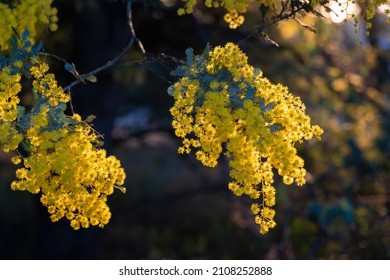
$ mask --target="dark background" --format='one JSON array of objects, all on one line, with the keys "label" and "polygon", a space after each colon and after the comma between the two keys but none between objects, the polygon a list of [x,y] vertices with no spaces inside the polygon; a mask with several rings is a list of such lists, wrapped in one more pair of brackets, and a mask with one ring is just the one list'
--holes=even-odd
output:
[{"label": "dark background", "polygon": [[[136,1],[133,7],[134,27],[148,54],[164,53],[183,60],[186,48],[192,47],[199,54],[209,42],[213,47],[230,41],[237,42],[248,55],[251,64],[262,69],[271,82],[287,85],[294,94],[302,98],[313,121],[325,130],[322,141],[310,141],[298,146],[308,172],[307,183],[304,187],[284,186],[276,173],[275,182],[277,193],[276,218],[277,226],[265,235],[260,235],[249,210],[250,201],[236,197],[227,189],[228,171],[226,159],[221,157],[219,167],[212,169],[204,167],[191,155],[178,155],[176,151],[180,143],[173,133],[169,111],[174,101],[165,91],[176,80],[168,74],[177,66],[170,59],[141,61],[140,52],[134,47],[113,67],[97,75],[97,83],[80,84],[71,91],[75,110],[83,116],[96,115],[95,128],[105,136],[105,148],[120,159],[127,174],[127,193],[116,192],[108,201],[113,217],[105,228],[91,228],[74,231],[66,219],[52,224],[46,209],[40,203],[37,195],[9,190],[16,167],[10,163],[10,154],[0,153],[0,259],[386,259],[390,257],[389,180],[390,123],[389,118],[390,103],[389,94],[390,87],[389,66],[390,33],[382,15],[376,16],[369,37],[354,34],[351,22],[337,25],[309,18],[303,19],[317,28],[317,34],[311,33],[292,20],[270,27],[265,31],[281,46],[275,46],[256,36],[245,40],[260,19],[255,7],[246,14],[246,23],[236,30],[229,30],[222,19],[224,11],[199,8],[195,15],[177,16],[178,1],[149,1]],[[105,63],[120,53],[130,39],[125,6],[121,1],[62,1],[53,2],[59,11],[59,31],[42,34],[45,51],[62,57],[75,64],[79,73],[86,73]],[[65,86],[74,80],[59,61],[49,59],[51,67],[61,85]],[[363,43],[355,43],[358,35]]]}]

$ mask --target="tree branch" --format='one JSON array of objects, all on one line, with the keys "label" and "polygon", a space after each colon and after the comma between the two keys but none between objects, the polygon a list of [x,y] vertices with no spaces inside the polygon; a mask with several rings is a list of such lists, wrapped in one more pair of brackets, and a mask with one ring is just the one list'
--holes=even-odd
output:
[{"label": "tree branch", "polygon": [[145,54],[148,60],[153,61],[170,61],[178,65],[184,65],[188,64],[186,62],[175,57],[164,53],[147,53]]},{"label": "tree branch", "polygon": [[[130,30],[131,38],[127,46],[123,49],[121,53],[103,65],[87,73],[80,75],[74,69],[74,73],[70,72],[76,77],[76,80],[64,87],[64,91],[68,92],[75,86],[86,81],[93,79],[95,75],[112,66],[117,63],[119,59],[125,55],[131,48],[135,43],[137,47],[143,55],[143,59],[137,61],[132,63],[140,63],[148,59],[152,61],[160,61],[158,60],[170,61],[179,65],[183,65],[187,63],[186,62],[177,58],[163,53],[153,54],[147,53],[142,43],[138,38],[135,31],[133,23],[132,8],[133,0],[127,0],[127,15],[129,30]],[[70,63],[63,58],[53,54],[43,52],[39,54],[52,57],[62,62],[66,65],[74,65]]]},{"label": "tree branch", "polygon": [[136,35],[136,33],[133,25],[132,8],[132,0],[127,0],[127,13],[128,23],[132,38],[134,38],[135,42],[136,42],[137,46],[143,55],[147,54],[142,43],[138,38]]},{"label": "tree branch", "polygon": [[70,63],[65,59],[57,55],[51,53],[43,52],[38,52],[38,55],[41,55],[54,58],[58,60],[59,61],[63,62],[65,64],[72,64]]},{"label": "tree branch", "polygon": [[73,82],[64,88],[64,91],[69,92],[71,88],[72,88],[77,85],[88,80],[96,74],[114,65],[122,56],[128,52],[133,45],[134,44],[134,40],[132,37],[130,41],[128,44],[119,55],[118,55],[114,58],[103,65],[85,74],[79,75],[78,79]]},{"label": "tree branch", "polygon": [[[129,30],[130,28],[131,38],[127,46],[123,50],[123,51],[114,58],[103,65],[85,74],[77,75],[77,80],[64,87],[64,92],[68,92],[75,86],[79,84],[89,80],[102,71],[116,64],[119,59],[126,54],[135,43],[144,57],[146,54],[146,52],[141,41],[137,38],[133,24],[132,9],[132,0],[127,0],[127,15]],[[53,57],[62,61],[67,64],[70,64],[66,60],[56,56],[57,55],[49,55]]]}]

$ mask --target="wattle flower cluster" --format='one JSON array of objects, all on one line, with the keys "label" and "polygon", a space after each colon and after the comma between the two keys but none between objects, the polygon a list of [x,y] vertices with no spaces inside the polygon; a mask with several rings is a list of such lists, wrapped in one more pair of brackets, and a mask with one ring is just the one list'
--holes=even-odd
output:
[{"label": "wattle flower cluster", "polygon": [[20,155],[12,158],[14,164],[24,163],[16,172],[17,179],[10,185],[13,190],[26,190],[35,194],[41,194],[41,203],[47,207],[53,222],[66,216],[74,230],[81,227],[98,226],[102,227],[109,222],[111,215],[110,210],[106,202],[108,196],[112,194],[115,188],[121,189],[125,179],[125,173],[118,160],[113,156],[107,156],[105,149],[99,149],[100,137],[87,122],[82,120],[79,115],[68,116],[64,114],[69,97],[57,84],[54,74],[48,73],[49,66],[33,57],[30,69],[33,93],[36,103],[30,113],[25,114],[17,112],[19,100],[17,96],[21,88],[19,82],[20,74],[11,75],[8,68],[3,68],[0,73],[0,136],[0,142],[4,150],[16,150],[20,143],[29,155],[24,158]]},{"label": "wattle flower cluster", "polygon": [[[94,130],[87,121],[83,121],[79,115],[68,116],[64,113],[70,98],[57,83],[54,74],[49,73],[48,65],[40,61],[37,57],[42,45],[33,46],[35,36],[46,26],[53,31],[57,29],[57,9],[51,7],[52,0],[21,0],[11,4],[0,3],[0,49],[6,53],[0,54],[0,145],[5,152],[15,151],[20,154],[11,159],[14,164],[24,164],[16,172],[16,179],[11,185],[12,190],[26,190],[35,194],[40,194],[42,204],[47,207],[53,222],[66,216],[74,230],[81,227],[98,226],[102,227],[109,222],[111,215],[106,198],[113,193],[115,188],[124,191],[125,172],[120,163],[114,156],[107,156],[105,150],[99,148],[101,136]],[[21,73],[31,81],[33,95],[35,102],[32,108],[27,113],[25,107],[20,104],[19,95],[21,91]],[[21,148],[24,152],[20,153]]]},{"label": "wattle flower cluster", "polygon": [[[216,8],[221,7],[225,9],[226,13],[224,16],[224,20],[229,24],[229,28],[235,29],[244,23],[245,18],[241,14],[246,12],[250,3],[250,2],[254,2],[259,5],[263,5],[267,7],[272,8],[275,4],[275,0],[205,0],[204,5],[209,8],[213,7]],[[193,11],[193,9],[197,2],[196,0],[183,0],[185,3],[184,7],[178,9],[178,15],[191,14]]]},{"label": "wattle flower cluster", "polygon": [[22,88],[20,82],[21,77],[20,74],[13,74],[9,67],[3,67],[0,71],[0,144],[5,151],[14,150],[18,147],[23,138],[22,134],[20,134],[16,128],[16,121],[18,117],[18,105],[20,101],[18,95]]},{"label": "wattle flower cluster", "polygon": [[191,51],[187,52],[188,66],[177,69],[174,74],[183,77],[167,91],[176,99],[170,111],[173,117],[173,125],[176,135],[182,139],[183,145],[178,149],[178,153],[189,153],[192,149],[196,149],[196,158],[206,166],[213,167],[217,165],[217,161],[224,149],[229,160],[231,181],[228,188],[238,196],[245,195],[261,202],[252,204],[251,209],[261,233],[265,233],[276,225],[274,220],[275,212],[271,207],[275,205],[275,193],[273,167],[277,170],[286,185],[291,185],[294,181],[298,185],[304,185],[306,172],[303,159],[297,155],[295,143],[310,139],[315,135],[318,139],[323,132],[319,126],[311,125],[310,117],[305,113],[305,106],[298,97],[294,97],[285,86],[272,84],[268,79],[262,76],[262,72],[248,64],[246,55],[234,43],[228,43],[223,47],[219,46],[198,56],[193,56]]},{"label": "wattle flower cluster", "polygon": [[6,50],[10,48],[9,41],[13,35],[13,27],[20,35],[26,30],[30,32],[32,43],[38,33],[44,29],[47,25],[52,32],[58,29],[57,22],[58,20],[56,8],[51,7],[53,0],[19,0],[11,5],[3,3],[0,3],[0,46],[2,50]]}]

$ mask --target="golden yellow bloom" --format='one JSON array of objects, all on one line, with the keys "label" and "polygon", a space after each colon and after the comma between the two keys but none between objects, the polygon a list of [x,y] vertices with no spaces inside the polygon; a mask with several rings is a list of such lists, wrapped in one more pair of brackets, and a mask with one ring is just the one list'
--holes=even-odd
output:
[{"label": "golden yellow bloom", "polygon": [[[234,43],[227,43],[224,47],[218,46],[211,50],[207,55],[203,55],[205,61],[198,63],[193,63],[188,71],[189,75],[183,74],[182,78],[172,86],[171,91],[175,101],[170,111],[173,117],[173,126],[178,137],[182,138],[183,145],[177,152],[182,153],[195,149],[196,158],[206,166],[213,167],[217,165],[218,160],[225,147],[225,153],[229,160],[231,182],[228,186],[230,190],[238,196],[245,195],[261,202],[252,204],[251,210],[260,228],[260,232],[264,233],[276,225],[274,221],[275,211],[269,207],[275,206],[274,175],[272,169],[275,168],[286,184],[304,185],[306,172],[303,159],[298,156],[294,144],[305,139],[309,139],[316,135],[318,139],[323,132],[320,127],[311,125],[310,117],[305,114],[305,106],[298,97],[294,97],[285,86],[272,84],[269,80],[262,76],[261,72],[248,64],[246,55]],[[226,71],[230,76],[226,77]]]},{"label": "golden yellow bloom", "polygon": [[[248,7],[250,0],[205,0],[205,6],[210,8],[212,7],[216,8],[219,7],[223,7],[227,12],[224,17],[224,20],[228,23],[230,28],[234,29],[243,24],[245,18],[240,13],[245,13]],[[178,8],[178,15],[191,14],[193,11],[193,9],[196,4],[196,0],[183,0],[185,4],[184,8]],[[258,2],[264,2],[264,4],[271,6],[272,0],[255,0]],[[266,3],[270,1],[271,3]]]},{"label": "golden yellow bloom", "polygon": [[13,33],[12,27],[20,34],[22,34],[24,30],[28,30],[30,34],[30,40],[34,43],[36,35],[42,31],[45,26],[49,26],[50,30],[55,31],[57,28],[57,9],[52,7],[51,7],[53,0],[22,0],[18,1],[12,1],[15,2],[11,5],[0,3],[0,46],[2,50],[6,50],[10,48],[9,41]]},{"label": "golden yellow bloom", "polygon": [[12,163],[16,165],[21,163],[22,161],[22,157],[20,156],[15,156],[11,158]]},{"label": "golden yellow bloom", "polygon": [[44,98],[48,99],[49,106],[56,106],[60,103],[67,103],[70,99],[69,95],[64,92],[61,87],[58,86],[54,74],[48,73],[49,68],[47,64],[39,61],[37,58],[33,58],[32,61],[34,63],[30,70],[31,74],[35,79],[32,84],[33,84],[33,90],[41,94]]},{"label": "golden yellow bloom", "polygon": [[12,74],[10,69],[7,67],[3,67],[0,71],[0,145],[2,146],[3,150],[7,152],[11,150],[16,150],[23,138],[23,137],[20,133],[16,128],[16,124],[15,122],[18,116],[18,105],[20,101],[18,95],[21,90],[21,86],[20,81],[21,76],[18,74]]},{"label": "golden yellow bloom", "polygon": [[[55,222],[64,217],[70,220],[70,225],[76,230],[82,227],[87,229],[90,225],[103,227],[109,220],[111,216],[110,210],[107,204],[107,197],[113,193],[115,188],[122,188],[126,175],[119,161],[113,156],[108,156],[105,150],[96,146],[100,138],[91,127],[76,114],[70,117],[63,113],[66,107],[65,103],[69,101],[69,97],[57,83],[54,75],[48,72],[49,66],[33,57],[30,70],[34,95],[37,100],[36,105],[24,118],[23,132],[29,155],[24,158],[18,156],[12,158],[13,163],[18,164],[22,162],[24,166],[16,171],[16,179],[11,185],[12,190],[26,190],[35,194],[40,193],[42,204],[47,207],[52,221]],[[0,103],[4,98],[2,109],[5,113],[0,116],[0,143],[6,148],[15,148],[23,139],[22,135],[11,141],[7,135],[15,136],[15,129],[10,122],[15,121],[16,115],[9,119],[4,108],[9,108],[8,111],[15,107],[7,105],[11,97],[19,92],[20,88],[14,88],[14,83],[19,83],[19,78],[9,75],[8,69],[3,69],[4,75],[0,77],[5,82],[0,85]],[[19,99],[14,99],[16,105]]]}]

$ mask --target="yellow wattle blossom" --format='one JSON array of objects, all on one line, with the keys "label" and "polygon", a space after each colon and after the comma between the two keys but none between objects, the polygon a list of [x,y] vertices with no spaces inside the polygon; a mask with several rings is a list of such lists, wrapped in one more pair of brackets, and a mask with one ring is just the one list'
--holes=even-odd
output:
[{"label": "yellow wattle blossom", "polygon": [[282,176],[284,183],[288,185],[294,183],[302,186],[305,182],[304,160],[297,155],[295,143],[310,139],[314,136],[319,138],[323,132],[321,128],[311,124],[310,118],[305,112],[305,106],[299,98],[292,95],[285,86],[272,84],[261,72],[248,64],[246,55],[234,43],[228,43],[223,47],[219,46],[209,51],[202,62],[190,65],[188,75],[184,74],[182,78],[172,86],[172,92],[175,102],[170,111],[173,117],[173,125],[176,135],[182,139],[183,145],[179,148],[178,153],[189,153],[192,149],[196,149],[196,158],[206,166],[214,167],[225,147],[225,153],[229,160],[231,182],[227,187],[238,196],[245,195],[260,202],[252,205],[251,210],[255,217],[255,222],[259,225],[261,233],[265,233],[276,225],[274,219],[275,211],[269,207],[275,206],[275,193],[273,167]]},{"label": "yellow wattle blossom", "polygon": [[20,0],[16,1],[13,1],[12,5],[0,3],[0,46],[2,50],[9,50],[9,41],[13,34],[12,27],[20,34],[22,34],[24,30],[28,30],[30,34],[30,39],[34,44],[34,39],[38,33],[48,26],[51,31],[56,31],[58,28],[57,23],[58,19],[57,14],[57,9],[52,7],[53,0]]},{"label": "yellow wattle blossom", "polygon": [[48,73],[49,67],[46,63],[39,62],[38,58],[32,58],[32,63],[35,63],[30,69],[31,74],[35,79],[32,84],[33,86],[33,90],[41,94],[43,98],[47,99],[50,106],[56,106],[60,103],[67,103],[70,99],[69,95],[64,93],[61,87],[58,87],[54,74]]},{"label": "yellow wattle blossom", "polygon": [[[107,197],[113,193],[115,189],[123,185],[125,177],[124,169],[120,167],[120,163],[114,156],[107,156],[105,150],[96,148],[93,144],[96,140],[97,136],[87,124],[80,123],[72,127],[51,131],[46,131],[42,133],[36,145],[31,145],[31,155],[23,160],[24,167],[17,170],[16,175],[18,179],[12,183],[11,188],[15,190],[25,190],[36,194],[41,193],[41,203],[47,207],[53,221],[57,221],[64,216],[71,221],[71,226],[77,229],[81,226],[98,225],[102,227],[107,224],[111,216],[110,210],[106,203]],[[41,130],[45,128],[34,126],[29,130]],[[36,134],[28,131],[27,134]]]},{"label": "yellow wattle blossom", "polygon": [[[244,23],[245,19],[242,14],[246,12],[250,3],[253,2],[259,5],[264,5],[267,7],[272,9],[277,3],[273,0],[205,0],[204,5],[209,8],[213,7],[216,8],[221,7],[225,9],[226,13],[224,16],[224,20],[229,24],[229,28],[235,29]],[[193,11],[193,9],[197,2],[196,0],[181,0],[186,3],[183,8],[178,8],[178,15],[191,14]]]},{"label": "yellow wattle blossom", "polygon": [[[16,172],[17,179],[10,185],[13,190],[26,190],[32,193],[41,195],[41,203],[47,207],[53,223],[64,217],[70,220],[70,225],[76,230],[81,227],[98,226],[102,227],[107,224],[111,216],[110,210],[107,204],[107,197],[113,193],[115,188],[124,189],[125,172],[118,159],[113,156],[107,156],[106,151],[97,147],[100,138],[87,122],[83,121],[79,115],[67,116],[63,113],[65,103],[69,101],[69,96],[57,84],[54,75],[48,72],[49,66],[41,61],[33,57],[30,72],[32,78],[33,92],[37,102],[31,112],[24,117],[24,124],[19,125],[24,129],[24,140],[29,157],[16,156],[11,160],[15,164],[24,163]],[[0,90],[4,87],[4,91],[12,87],[11,81],[7,84],[1,84]],[[7,75],[8,79],[18,83],[18,78]],[[14,90],[16,94],[20,89]],[[12,126],[8,130],[12,132]]]},{"label": "yellow wattle blossom", "polygon": [[0,71],[0,144],[4,151],[15,150],[23,139],[23,137],[16,128],[16,124],[15,122],[18,116],[18,112],[17,107],[20,101],[18,95],[21,90],[21,86],[20,81],[21,77],[20,74],[12,74],[11,69],[7,67],[3,67]]},{"label": "yellow wattle blossom", "polygon": [[[24,157],[20,155],[12,157],[11,162],[24,165],[16,171],[16,179],[11,185],[12,190],[26,190],[32,193],[41,195],[41,203],[47,207],[52,221],[57,221],[64,217],[70,220],[70,224],[75,230],[81,227],[98,226],[102,227],[109,222],[111,215],[110,210],[107,204],[107,197],[113,193],[115,188],[124,189],[125,172],[120,163],[114,156],[108,156],[105,150],[97,147],[101,144],[100,137],[87,122],[82,120],[79,115],[67,116],[63,113],[70,98],[57,83],[54,74],[49,73],[49,66],[35,57],[26,58],[20,57],[11,57],[8,63],[0,69],[0,145],[4,151],[16,150],[20,147],[24,149],[28,155]],[[14,34],[12,28],[20,35],[29,33],[29,38],[23,37],[20,43],[29,40],[33,43],[36,36],[45,25],[54,31],[57,27],[57,10],[51,7],[52,0],[21,0],[9,5],[0,2],[0,47],[4,50],[10,49],[9,40]],[[33,95],[36,102],[30,111],[25,113],[25,108],[19,105],[20,101],[18,95],[22,88],[20,82],[23,69],[25,65],[31,65],[30,72]],[[29,45],[25,51],[30,51]],[[30,32],[24,34],[25,29]],[[13,48],[24,46],[13,46]]]}]

